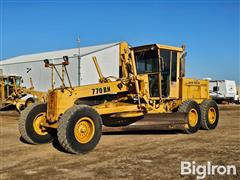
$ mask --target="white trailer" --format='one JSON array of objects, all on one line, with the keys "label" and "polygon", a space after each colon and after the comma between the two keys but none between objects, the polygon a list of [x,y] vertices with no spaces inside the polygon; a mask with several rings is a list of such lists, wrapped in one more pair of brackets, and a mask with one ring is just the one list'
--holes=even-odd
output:
[{"label": "white trailer", "polygon": [[[32,78],[35,90],[40,91],[47,92],[47,90],[51,88],[51,73],[50,69],[44,67],[43,59],[48,59],[54,63],[62,62],[62,56],[68,56],[70,64],[67,68],[73,86],[92,84],[98,83],[99,77],[92,59],[93,55],[97,57],[98,63],[105,77],[110,76],[114,76],[118,78],[119,76],[120,49],[121,43],[113,43],[109,44],[105,44],[101,45],[78,48],[56,51],[28,55],[24,55],[0,61],[0,72],[6,76],[13,75],[21,76],[23,79],[23,86],[27,87],[31,86],[30,82],[30,78]],[[55,87],[59,87],[61,83],[55,72]],[[79,51],[80,53],[80,59],[79,56]]]},{"label": "white trailer", "polygon": [[235,102],[238,103],[239,101],[240,100],[238,95],[237,94],[237,90],[235,81],[231,80],[210,80],[210,85],[209,89],[210,91],[210,95],[216,102],[221,103],[223,101],[231,102]]}]

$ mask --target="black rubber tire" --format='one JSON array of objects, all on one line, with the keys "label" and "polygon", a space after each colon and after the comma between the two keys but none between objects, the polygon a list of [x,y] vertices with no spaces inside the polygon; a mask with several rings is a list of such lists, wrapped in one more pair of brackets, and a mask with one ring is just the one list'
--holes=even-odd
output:
[{"label": "black rubber tire", "polygon": [[38,99],[31,97],[29,97],[25,102],[25,108],[28,107],[28,103],[32,103],[32,104],[38,101],[36,100]]},{"label": "black rubber tire", "polygon": [[36,133],[33,127],[33,122],[35,118],[39,113],[46,112],[47,110],[47,104],[43,103],[35,103],[23,110],[20,116],[19,122],[18,125],[21,136],[26,142],[33,144],[41,144],[50,142],[53,140],[53,136],[50,134],[50,130],[47,135],[40,135]]},{"label": "black rubber tire", "polygon": [[[99,141],[101,137],[102,133],[102,121],[101,117],[97,112],[97,111],[87,105],[74,105],[74,106],[68,109],[62,116],[59,121],[59,125],[57,131],[58,140],[61,146],[68,152],[75,154],[85,153],[95,148]],[[83,143],[78,142],[74,135],[74,128],[79,119],[83,117],[88,117],[92,119],[95,127],[95,131],[93,136],[91,140],[87,143],[83,144]]]},{"label": "black rubber tire", "polygon": [[[200,106],[201,110],[201,125],[202,129],[208,130],[213,129],[215,129],[217,127],[219,119],[219,110],[217,104],[214,100],[204,100],[201,104]],[[216,113],[216,119],[214,123],[212,124],[209,123],[208,113],[210,108],[213,107],[215,109]]]},{"label": "black rubber tire", "polygon": [[114,127],[127,126],[133,123],[135,123],[135,122],[144,118],[144,116],[135,117],[129,118],[118,118],[107,116],[102,116],[103,124],[104,125],[110,127]]},{"label": "black rubber tire", "polygon": [[[192,100],[188,100],[184,101],[180,106],[179,105],[178,112],[187,113],[187,115],[191,109],[195,109],[197,111],[198,115],[198,119],[197,124],[193,127],[189,126],[191,125],[188,123],[188,128],[183,129],[184,132],[188,134],[191,134],[197,132],[201,126],[201,112],[200,107],[196,101]],[[187,123],[188,121],[189,122],[188,118],[188,115],[186,117]]]}]

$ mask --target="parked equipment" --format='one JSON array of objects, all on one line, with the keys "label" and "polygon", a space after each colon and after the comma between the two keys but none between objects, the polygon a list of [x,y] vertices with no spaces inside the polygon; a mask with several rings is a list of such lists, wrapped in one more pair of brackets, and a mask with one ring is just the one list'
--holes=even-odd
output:
[{"label": "parked equipment", "polygon": [[[50,63],[48,59],[44,60],[45,66],[51,69],[52,74],[56,71],[62,82],[61,87],[55,88],[54,86],[48,93],[46,103],[36,103],[24,110],[21,115],[19,122],[19,130],[22,137],[25,141],[34,144],[46,143],[52,141],[53,137],[53,130],[57,128],[57,137],[61,146],[67,151],[73,153],[84,153],[93,149],[98,143],[101,137],[102,131],[102,125],[109,126],[125,126],[144,119],[150,119],[153,121],[161,123],[161,113],[167,113],[181,116],[184,118],[180,119],[166,121],[164,125],[171,129],[181,129],[187,133],[194,133],[198,131],[200,127],[207,130],[216,128],[219,119],[218,108],[215,102],[209,98],[209,82],[205,80],[196,80],[189,78],[185,78],[185,58],[186,54],[184,45],[181,48],[156,44],[130,48],[126,42],[120,49],[121,62],[119,67],[120,71],[119,77],[105,77],[101,70],[96,57],[92,57],[99,76],[99,83],[82,86],[72,87],[66,66],[69,64],[68,57],[63,57],[64,61],[59,64]],[[61,74],[57,71],[56,66],[62,66]],[[64,81],[67,74],[68,84]]]},{"label": "parked equipment", "polygon": [[237,89],[236,84],[234,80],[211,80],[210,83],[210,95],[217,103],[221,103],[224,101],[225,101],[229,103],[238,103],[240,102],[240,98],[238,94],[237,93]]},{"label": "parked equipment", "polygon": [[[9,76],[0,76],[0,110],[5,109],[10,106],[15,106],[16,108],[19,112],[31,104],[37,101],[37,100],[44,101],[44,97],[46,93],[39,92],[34,90],[33,86],[29,88],[22,87],[22,77],[20,76],[16,76],[13,75]],[[30,79],[31,83],[33,82]]]},{"label": "parked equipment", "polygon": [[0,76],[0,109],[6,108],[8,106],[16,104],[18,98],[21,93],[21,77],[17,76]]}]

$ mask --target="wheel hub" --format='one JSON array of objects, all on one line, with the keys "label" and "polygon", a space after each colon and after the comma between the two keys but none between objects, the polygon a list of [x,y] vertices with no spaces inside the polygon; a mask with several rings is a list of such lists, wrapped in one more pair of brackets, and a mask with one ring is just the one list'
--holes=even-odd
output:
[{"label": "wheel hub", "polygon": [[208,116],[209,122],[210,124],[214,124],[214,123],[216,119],[216,111],[212,106],[208,111]]},{"label": "wheel hub", "polygon": [[87,143],[92,139],[94,135],[95,129],[94,123],[92,119],[88,117],[84,117],[80,119],[79,119],[77,123],[75,124],[74,131],[74,135],[77,141],[83,144]]},{"label": "wheel hub", "polygon": [[191,127],[195,127],[197,125],[198,119],[198,113],[196,109],[192,108],[189,112],[188,116],[189,124]]},{"label": "wheel hub", "polygon": [[49,132],[46,132],[46,127],[45,129],[42,125],[45,121],[46,123],[46,113],[39,113],[35,118],[33,122],[33,127],[36,133],[40,135],[45,135]]}]

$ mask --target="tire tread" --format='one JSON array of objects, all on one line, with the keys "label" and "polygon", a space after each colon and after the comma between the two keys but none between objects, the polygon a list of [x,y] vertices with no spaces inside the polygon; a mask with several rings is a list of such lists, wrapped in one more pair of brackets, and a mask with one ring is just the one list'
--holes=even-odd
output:
[{"label": "tire tread", "polygon": [[73,116],[76,111],[86,108],[89,108],[97,113],[97,111],[91,107],[87,105],[74,105],[65,112],[62,116],[59,122],[59,126],[57,132],[58,140],[61,146],[68,152],[75,154],[79,154],[79,152],[75,151],[72,147],[68,140],[66,136],[68,123],[70,117]]},{"label": "tire tread", "polygon": [[[201,123],[202,129],[206,130],[210,130],[211,128],[208,126],[206,117],[207,117],[208,109],[210,104],[213,103],[217,106],[216,102],[210,99],[206,99],[208,100],[205,100],[201,103],[200,108],[202,117],[201,119]],[[220,118],[218,117],[219,115],[217,114],[217,118]],[[218,109],[217,112],[218,114]],[[218,122],[218,119],[217,120]]]},{"label": "tire tread", "polygon": [[29,137],[29,136],[26,131],[25,125],[28,114],[32,111],[32,109],[39,105],[41,103],[35,103],[33,104],[22,111],[18,122],[18,126],[20,134],[25,141],[32,144],[39,144],[35,142]]},{"label": "tire tread", "polygon": [[[194,100],[190,99],[189,99],[185,101],[179,106],[178,111],[178,112],[187,113],[189,107],[191,103],[196,103]],[[184,127],[183,132],[187,134],[192,134],[191,130],[190,132],[189,129],[185,128]],[[199,108],[199,114],[200,113],[200,106]],[[200,116],[200,119],[201,119],[201,114],[198,115]],[[200,120],[198,120],[200,121],[202,121]],[[199,124],[200,126],[200,123]]]}]

